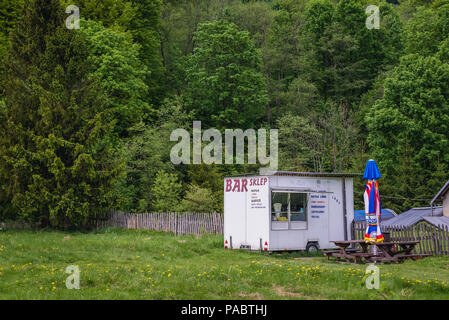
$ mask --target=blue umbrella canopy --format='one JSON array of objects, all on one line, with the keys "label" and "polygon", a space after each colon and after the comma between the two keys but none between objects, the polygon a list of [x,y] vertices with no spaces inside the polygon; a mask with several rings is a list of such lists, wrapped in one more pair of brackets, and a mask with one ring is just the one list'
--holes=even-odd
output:
[{"label": "blue umbrella canopy", "polygon": [[364,174],[363,178],[366,180],[376,180],[380,178],[382,176],[381,175],[376,162],[376,161],[371,159],[369,160],[368,160],[366,165]]}]

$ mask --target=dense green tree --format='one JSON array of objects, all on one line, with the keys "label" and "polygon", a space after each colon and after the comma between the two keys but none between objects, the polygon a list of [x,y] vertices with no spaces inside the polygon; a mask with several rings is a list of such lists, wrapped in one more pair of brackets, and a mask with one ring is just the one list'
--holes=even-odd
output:
[{"label": "dense green tree", "polygon": [[[279,118],[282,113],[290,111],[285,107],[293,108],[297,111],[306,106],[301,105],[299,106],[288,104],[293,100],[290,95],[285,94],[293,80],[301,74],[302,76],[301,80],[302,84],[307,85],[309,78],[305,74],[303,67],[308,68],[309,61],[303,64],[303,57],[301,37],[301,29],[303,25],[302,4],[295,1],[283,1],[279,3],[279,8],[274,16],[268,36],[268,47],[264,52],[265,73],[270,100],[267,110],[267,122],[270,123]],[[300,86],[295,89],[303,88]]]},{"label": "dense green tree", "polygon": [[[68,7],[70,5],[76,5],[80,10],[80,18],[86,20],[94,20],[101,23],[105,26],[124,31],[128,30],[137,13],[138,8],[133,3],[131,0],[77,0],[75,4],[72,0],[60,0],[64,8]],[[82,28],[82,24],[80,24],[80,28]]]},{"label": "dense green tree", "polygon": [[357,146],[357,129],[354,123],[354,118],[348,107],[342,104],[333,103],[323,107],[327,110],[325,114],[315,118],[308,116],[307,118],[289,114],[284,115],[278,120],[277,125],[279,129],[279,162],[283,169],[294,171],[312,171],[317,172],[328,171],[341,172],[349,170],[353,164],[352,157],[356,154]]},{"label": "dense green tree", "polygon": [[449,36],[447,39],[440,44],[439,50],[437,54],[437,57],[444,63],[449,63]]},{"label": "dense green tree", "polygon": [[[0,33],[0,65],[3,65],[3,63],[1,62],[6,56],[8,48],[8,43],[7,36],[3,35],[5,34]],[[0,88],[0,94],[2,91],[1,86]],[[0,68],[0,72],[2,72],[1,67]]]},{"label": "dense green tree", "polygon": [[23,4],[23,0],[12,1],[6,0],[0,0],[0,47],[7,47],[7,41],[10,31],[14,29],[20,18],[20,12],[22,8]]},{"label": "dense green tree", "polygon": [[211,190],[207,188],[203,188],[193,184],[189,185],[188,189],[180,204],[180,211],[185,212],[198,212],[202,213],[211,212],[216,212],[217,210],[215,206],[216,202],[213,194]]},{"label": "dense green tree", "polygon": [[322,135],[310,120],[303,117],[287,114],[277,120],[277,126],[279,129],[279,161],[282,170],[293,171],[310,171],[319,172],[324,170],[324,152]]},{"label": "dense green tree", "polygon": [[[23,2],[22,0],[13,1],[5,0],[0,0],[0,74],[4,71],[2,67],[4,63],[3,60],[7,55],[7,53],[9,42],[9,34],[11,30],[15,27],[18,22],[20,18],[20,13]],[[0,82],[0,95],[2,95],[3,87]]]},{"label": "dense green tree", "polygon": [[[262,59],[262,71],[265,77],[268,93],[270,97],[270,91],[275,92],[275,81],[272,80],[273,74],[273,66],[277,60],[275,59],[276,55],[280,50],[275,48],[271,43],[271,31],[273,20],[276,15],[276,11],[272,9],[272,3],[263,1],[248,1],[246,2],[234,1],[234,3],[224,10],[223,18],[235,23],[240,29],[248,31],[256,47],[261,51]],[[272,123],[272,107],[276,101],[273,96],[266,105],[266,122]]]},{"label": "dense green tree", "polygon": [[161,40],[160,36],[161,32],[161,12],[162,0],[132,0],[133,4],[136,8],[136,12],[131,22],[129,27],[135,41],[140,45],[139,56],[145,65],[151,72],[147,74],[146,83],[149,89],[149,100],[154,104],[160,104],[164,96],[164,71],[161,53]]},{"label": "dense green tree", "polygon": [[[434,57],[423,57],[416,55],[409,55],[402,58],[400,66],[384,82],[384,98],[377,101],[368,114],[366,120],[369,134],[367,139],[374,155],[379,162],[385,175],[385,182],[390,188],[390,193],[397,194],[402,191],[402,196],[409,198],[431,198],[437,190],[435,185],[429,185],[428,181],[433,174],[449,164],[449,140],[448,136],[449,106],[449,65]],[[399,200],[394,203],[400,207],[403,203]]]},{"label": "dense green tree", "polygon": [[223,208],[223,182],[222,177],[229,173],[221,171],[224,170],[223,166],[200,164],[198,165],[190,165],[187,173],[189,182],[189,186],[186,192],[186,197],[190,195],[199,201],[200,201],[201,195],[205,195],[210,193],[210,199],[201,200],[209,206],[212,206],[214,211],[222,212]]},{"label": "dense green tree", "polygon": [[[117,31],[128,31],[132,36],[134,42],[139,45],[138,50],[138,56],[146,68],[149,72],[145,74],[145,83],[148,88],[146,98],[147,102],[157,105],[161,103],[164,97],[164,69],[162,64],[160,32],[161,34],[161,0],[155,0],[79,0],[76,4],[80,9],[80,15],[82,19],[99,21],[107,28]],[[73,3],[65,0],[63,0],[65,7]],[[108,46],[113,47],[113,39],[108,39],[111,41]],[[134,51],[134,44],[132,50]]]},{"label": "dense green tree", "polygon": [[249,36],[248,32],[238,30],[235,24],[222,20],[209,23],[201,24],[194,38],[195,42],[194,52],[189,58],[186,73],[186,79],[188,87],[188,106],[205,125],[220,128],[230,127],[245,128],[254,127],[260,120],[267,102],[267,97],[264,77],[259,70],[261,61],[260,56]]},{"label": "dense green tree", "polygon": [[402,25],[397,14],[393,10],[391,5],[380,4],[381,25],[379,29],[367,29],[365,8],[361,3],[354,0],[341,0],[334,9],[329,1],[321,0],[310,2],[306,10],[306,28],[304,34],[307,49],[312,51],[311,57],[313,67],[310,72],[314,83],[326,101],[329,97],[338,102],[351,103],[360,101],[360,96],[368,90],[379,73],[385,70],[391,65],[397,63],[401,53],[402,43]]},{"label": "dense green tree", "polygon": [[266,49],[268,33],[271,25],[273,21],[274,13],[269,2],[252,1],[247,3],[237,2],[224,9],[223,18],[231,21],[237,25],[240,29],[248,31],[257,48],[262,48]]},{"label": "dense green tree", "polygon": [[167,173],[161,169],[157,174],[151,188],[151,207],[153,211],[158,212],[171,212],[178,211],[180,204],[180,195],[182,188],[182,186],[178,179],[177,175],[172,173]]},{"label": "dense green tree", "polygon": [[423,55],[431,55],[436,53],[441,42],[448,38],[449,32],[449,4],[446,4],[435,10],[423,8],[423,7],[418,8],[417,12],[407,25],[407,53],[415,53]]},{"label": "dense green tree", "polygon": [[120,164],[116,162],[109,138],[114,125],[113,119],[105,106],[105,97],[97,84],[88,77],[88,67],[85,62],[88,56],[86,41],[80,34],[65,27],[63,10],[58,1],[32,0],[24,6],[23,18],[11,36],[11,44],[6,63],[5,110],[6,123],[1,126],[0,173],[4,196],[10,204],[3,214],[11,214],[26,221],[59,227],[83,225],[91,218],[114,205],[112,191],[120,172]]},{"label": "dense green tree", "polygon": [[0,32],[6,35],[12,30],[13,30],[17,23],[19,19],[20,11],[23,5],[23,0],[12,1],[4,0],[0,0]]},{"label": "dense green tree", "polygon": [[[8,207],[10,207],[10,200],[8,195],[5,189],[7,184],[5,183],[0,183],[0,219],[9,217],[10,218],[15,217],[11,211],[8,214]],[[6,123],[7,116],[7,112],[6,106],[4,100],[0,97],[0,133],[2,134],[6,132],[7,122]],[[5,138],[0,134],[0,155],[5,154]],[[1,175],[1,169],[0,172]]]},{"label": "dense green tree", "polygon": [[143,62],[139,58],[139,46],[132,42],[132,38],[126,33],[108,28],[103,27],[100,22],[81,20],[82,28],[78,31],[86,37],[88,52],[89,54],[86,63],[89,68],[90,75],[96,79],[109,98],[109,107],[114,112],[114,116],[117,120],[115,132],[120,136],[127,136],[127,129],[140,121],[154,118],[154,111],[147,102],[148,88],[145,82],[150,73]]},{"label": "dense green tree", "polygon": [[314,40],[318,40],[324,32],[328,26],[332,24],[335,9],[331,1],[327,0],[312,0],[307,3],[305,18],[306,20],[306,26],[307,30],[310,34]]},{"label": "dense green tree", "polygon": [[233,3],[239,3],[241,0],[166,0],[162,2],[161,15],[162,19],[160,32],[161,42],[161,52],[164,70],[165,70],[165,82],[166,90],[172,93],[181,94],[185,86],[185,60],[193,51],[194,42],[193,37],[200,23],[208,22],[222,17],[224,8]]},{"label": "dense green tree", "polygon": [[[122,158],[126,160],[126,175],[123,179],[118,191],[123,195],[124,202],[120,205],[122,210],[130,212],[143,212],[151,210],[151,199],[152,195],[150,189],[159,170],[169,173],[175,172],[175,168],[170,159],[170,150],[174,143],[170,143],[170,135],[172,131],[178,128],[186,128],[191,125],[191,117],[183,111],[182,101],[178,98],[174,99],[168,99],[163,103],[161,108],[157,112],[157,121],[151,126],[147,126],[142,122],[137,124],[130,129],[131,137],[124,142]],[[178,167],[178,174],[182,175],[182,170]]]},{"label": "dense green tree", "polygon": [[399,62],[399,58],[404,54],[405,38],[405,28],[397,10],[395,10],[393,6],[383,3],[379,4],[380,16],[380,28],[377,33],[373,34],[377,36],[382,46],[382,49],[378,59],[380,59],[382,68],[377,72],[391,69],[391,67],[397,65]]},{"label": "dense green tree", "polygon": [[329,102],[324,108],[326,111],[325,116],[318,118],[318,129],[322,132],[323,140],[323,146],[325,151],[326,171],[337,172],[342,172],[347,171],[351,168],[352,162],[352,158],[356,151],[357,145],[358,130],[355,124],[354,117],[354,113],[347,104],[341,103]]}]

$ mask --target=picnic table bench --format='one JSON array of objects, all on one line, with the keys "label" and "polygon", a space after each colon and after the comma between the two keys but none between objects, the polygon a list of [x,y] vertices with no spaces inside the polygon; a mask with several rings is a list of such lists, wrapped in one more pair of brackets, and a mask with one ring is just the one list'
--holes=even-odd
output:
[{"label": "picnic table bench", "polygon": [[[430,255],[424,254],[413,254],[411,253],[419,241],[391,241],[379,243],[367,243],[363,240],[344,240],[342,241],[333,241],[338,248],[337,250],[333,250],[325,251],[324,254],[328,259],[332,256],[338,261],[342,258],[346,260],[351,260],[355,263],[362,261],[369,262],[401,262],[407,259],[411,259],[415,260]],[[368,250],[369,246],[377,246],[377,253],[372,252],[375,250]],[[348,248],[352,245],[357,245],[361,248]],[[395,250],[398,246],[401,250]]]},{"label": "picnic table bench", "polygon": [[[338,262],[342,259],[349,260],[353,260],[355,263],[363,258],[369,258],[370,254],[367,249],[368,245],[362,240],[347,240],[345,241],[332,241],[338,246],[338,250],[331,250],[324,253],[327,258],[331,257],[335,257]],[[350,245],[361,245],[361,250],[358,248],[349,248]]]}]

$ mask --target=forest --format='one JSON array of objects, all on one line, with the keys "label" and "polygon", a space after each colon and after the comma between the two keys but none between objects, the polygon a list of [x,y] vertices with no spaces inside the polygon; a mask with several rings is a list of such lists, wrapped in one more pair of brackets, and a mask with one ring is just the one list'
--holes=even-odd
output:
[{"label": "forest", "polygon": [[[367,159],[376,159],[381,172],[380,188],[382,207],[401,212],[412,207],[426,206],[449,177],[449,0],[259,0],[0,0],[0,220],[11,219],[50,227],[82,226],[111,209],[133,212],[223,212],[223,177],[235,174],[258,173],[258,164],[172,164],[170,133],[178,127],[192,132],[192,121],[201,121],[202,129],[279,129],[279,170],[296,171],[363,173]],[[368,28],[366,8],[371,5],[379,7],[379,28]],[[362,209],[364,185],[361,177],[354,184],[355,208]],[[67,19],[73,12],[65,10],[71,5],[79,8],[79,28],[68,28]]]}]

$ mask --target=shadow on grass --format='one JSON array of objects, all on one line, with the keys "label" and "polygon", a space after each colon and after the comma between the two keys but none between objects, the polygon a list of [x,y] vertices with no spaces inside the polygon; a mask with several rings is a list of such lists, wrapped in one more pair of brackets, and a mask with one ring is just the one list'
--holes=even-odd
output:
[{"label": "shadow on grass", "polygon": [[304,258],[310,257],[308,258],[319,257],[323,257],[323,253],[320,251],[312,252],[308,252],[304,250],[304,251],[276,251],[270,253],[269,256],[272,256],[273,258],[280,259]]}]

